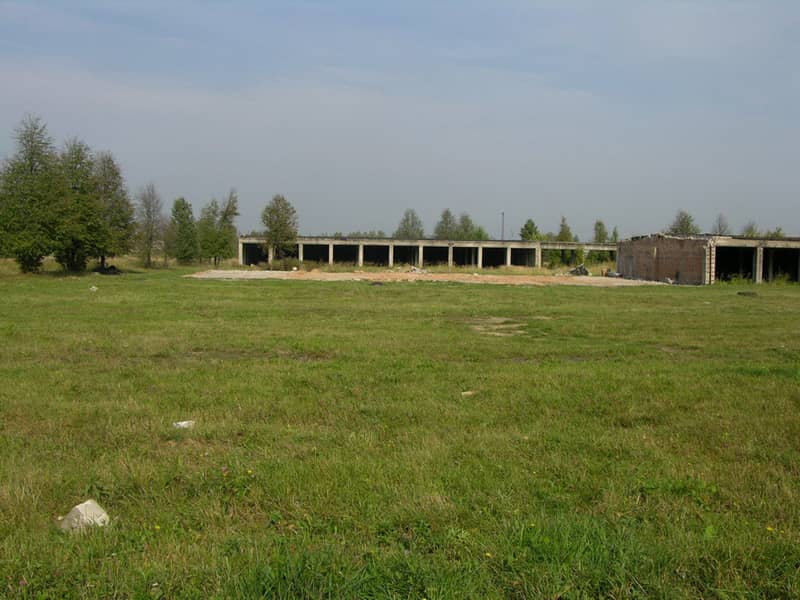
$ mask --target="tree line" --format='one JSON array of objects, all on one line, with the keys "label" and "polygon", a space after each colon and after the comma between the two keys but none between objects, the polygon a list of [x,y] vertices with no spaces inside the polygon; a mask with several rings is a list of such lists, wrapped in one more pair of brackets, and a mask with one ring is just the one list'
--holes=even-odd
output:
[{"label": "tree line", "polygon": [[[701,235],[702,231],[692,215],[685,210],[681,209],[677,213],[674,219],[664,231],[667,235],[684,236],[692,236]],[[761,230],[755,222],[750,219],[739,231],[740,236],[751,238],[781,239],[787,236],[780,226],[773,229]],[[720,213],[716,218],[710,230],[711,235],[729,236],[735,234],[724,214]]]},{"label": "tree line", "polygon": [[97,260],[99,270],[106,270],[108,258],[138,252],[145,267],[152,267],[159,257],[185,262],[208,260],[218,264],[220,260],[236,255],[238,235],[233,221],[238,214],[238,198],[234,189],[219,203],[215,198],[202,208],[199,219],[195,220],[191,204],[184,198],[175,199],[170,215],[164,214],[163,202],[154,184],[147,184],[131,199],[119,164],[111,152],[93,150],[83,141],[73,137],[58,148],[39,117],[26,117],[15,131],[16,152],[0,166],[0,256],[13,257],[23,272],[39,271],[46,256],[52,256],[67,271],[84,271],[90,260]]}]

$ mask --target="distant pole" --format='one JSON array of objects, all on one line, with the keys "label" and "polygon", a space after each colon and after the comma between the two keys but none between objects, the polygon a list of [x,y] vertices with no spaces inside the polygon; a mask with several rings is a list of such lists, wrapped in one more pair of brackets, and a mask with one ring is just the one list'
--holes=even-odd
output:
[{"label": "distant pole", "polygon": [[501,211],[501,241],[504,240],[504,211]]}]

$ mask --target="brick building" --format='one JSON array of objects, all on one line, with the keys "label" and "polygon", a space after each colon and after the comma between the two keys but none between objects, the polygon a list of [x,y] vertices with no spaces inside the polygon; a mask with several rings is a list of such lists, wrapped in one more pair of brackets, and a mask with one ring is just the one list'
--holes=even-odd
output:
[{"label": "brick building", "polygon": [[748,279],[758,283],[782,277],[795,282],[800,281],[800,238],[769,239],[706,235],[689,237],[678,237],[660,234],[632,238],[618,243],[617,271],[627,278],[663,281],[668,280],[684,284],[710,284],[717,280],[729,280],[735,278]]}]

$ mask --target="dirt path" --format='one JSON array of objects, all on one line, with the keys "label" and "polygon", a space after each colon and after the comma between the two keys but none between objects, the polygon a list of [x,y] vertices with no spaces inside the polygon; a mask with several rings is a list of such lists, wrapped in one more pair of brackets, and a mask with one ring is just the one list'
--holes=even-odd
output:
[{"label": "dirt path", "polygon": [[664,285],[657,282],[604,277],[556,275],[552,276],[474,274],[458,273],[425,273],[401,271],[368,272],[360,271],[346,273],[338,272],[308,271],[225,270],[210,270],[186,276],[201,279],[250,280],[272,279],[285,280],[329,281],[365,281],[388,282],[431,281],[513,285],[570,285],[604,287],[617,287],[651,285]]}]

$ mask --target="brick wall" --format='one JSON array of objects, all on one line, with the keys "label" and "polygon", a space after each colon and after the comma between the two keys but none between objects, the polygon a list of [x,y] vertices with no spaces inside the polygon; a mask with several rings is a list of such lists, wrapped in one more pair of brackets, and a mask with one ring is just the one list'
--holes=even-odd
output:
[{"label": "brick wall", "polygon": [[676,238],[658,235],[624,241],[619,244],[617,270],[625,277],[660,281],[669,278],[680,283],[691,284],[706,284],[705,275],[708,268],[706,250],[710,241],[704,239]]}]

